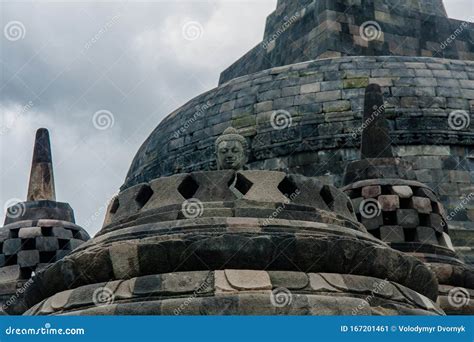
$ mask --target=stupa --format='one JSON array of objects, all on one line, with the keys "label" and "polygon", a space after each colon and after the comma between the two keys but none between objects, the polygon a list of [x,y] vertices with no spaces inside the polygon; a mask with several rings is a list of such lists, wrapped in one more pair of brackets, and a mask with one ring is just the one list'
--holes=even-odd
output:
[{"label": "stupa", "polygon": [[416,181],[410,164],[394,157],[387,123],[385,117],[384,100],[380,86],[372,84],[367,87],[365,97],[361,153],[361,160],[349,163],[346,169],[343,189],[352,200],[358,220],[363,223],[370,233],[396,249],[417,257],[428,265],[436,274],[440,285],[438,300],[445,312],[451,314],[474,314],[474,276],[474,269],[459,259],[451,242],[446,211],[434,191],[425,184]]},{"label": "stupa", "polygon": [[21,298],[26,289],[32,285],[32,276],[49,265],[62,258],[84,242],[90,239],[88,233],[83,229],[75,224],[74,213],[69,204],[56,201],[54,177],[49,132],[45,129],[39,129],[36,134],[28,192],[27,201],[16,203],[7,209],[4,226],[0,230],[0,244],[1,248],[0,261],[0,299],[3,311],[10,314],[17,314],[25,311]]}]

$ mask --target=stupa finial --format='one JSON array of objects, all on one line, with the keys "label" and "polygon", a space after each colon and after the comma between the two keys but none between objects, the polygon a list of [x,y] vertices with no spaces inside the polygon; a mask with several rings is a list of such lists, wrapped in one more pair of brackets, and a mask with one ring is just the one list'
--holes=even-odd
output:
[{"label": "stupa finial", "polygon": [[378,158],[392,158],[393,154],[391,145],[391,141],[388,124],[385,118],[385,108],[383,94],[380,86],[376,84],[369,84],[366,88],[365,92],[364,115],[363,119],[364,127],[362,135],[361,152],[361,159]]},{"label": "stupa finial", "polygon": [[37,129],[36,135],[33,156],[28,190],[27,201],[31,201],[48,200],[55,201],[56,198],[55,193],[54,176],[53,171],[50,140],[48,130],[44,128]]}]

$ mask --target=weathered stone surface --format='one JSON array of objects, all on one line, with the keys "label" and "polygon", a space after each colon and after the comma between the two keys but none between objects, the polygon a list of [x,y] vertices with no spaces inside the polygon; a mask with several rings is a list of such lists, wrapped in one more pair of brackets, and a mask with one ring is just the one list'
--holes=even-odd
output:
[{"label": "weathered stone surface", "polygon": [[424,244],[438,244],[438,240],[437,238],[434,230],[428,227],[418,227],[416,228],[417,236],[417,241],[418,241]]},{"label": "weathered stone surface", "polygon": [[289,290],[297,290],[305,288],[309,285],[309,279],[307,274],[300,272],[273,271],[268,271],[273,288],[285,288]]},{"label": "weathered stone surface", "polygon": [[116,244],[110,247],[109,250],[110,258],[112,263],[114,274],[117,279],[126,279],[131,278],[139,274],[138,250],[136,243],[125,243],[123,244]]},{"label": "weathered stone surface", "polygon": [[18,253],[21,249],[22,243],[21,244],[21,239],[9,239],[3,242],[3,254],[8,255],[13,255]]},{"label": "weathered stone surface", "polygon": [[419,197],[415,196],[411,198],[410,207],[416,210],[421,213],[428,214],[432,213],[432,208],[430,199],[421,197]]},{"label": "weathered stone surface", "polygon": [[19,266],[22,267],[33,267],[37,265],[40,261],[39,251],[35,250],[23,250],[18,252],[17,257],[17,261]]},{"label": "weathered stone surface", "polygon": [[410,186],[392,186],[392,189],[395,194],[401,198],[409,198],[413,196],[413,192]]},{"label": "weathered stone surface", "polygon": [[254,171],[241,171],[240,174],[252,184],[250,188],[243,198],[247,200],[259,201],[266,202],[286,202],[287,198],[278,190],[278,186],[282,181],[285,177],[285,174],[280,172],[270,172],[262,173]]},{"label": "weathered stone surface", "polygon": [[226,270],[225,273],[228,283],[234,288],[241,290],[271,290],[272,286],[268,273],[264,271],[258,271],[236,270]]},{"label": "weathered stone surface", "polygon": [[59,249],[59,245],[58,240],[56,237],[51,237],[39,236],[35,238],[35,242],[36,248],[39,251],[45,251],[49,252],[56,251]]},{"label": "weathered stone surface", "polygon": [[23,228],[19,229],[18,233],[18,237],[21,239],[34,238],[38,236],[42,236],[41,227],[26,227],[28,228]]},{"label": "weathered stone surface", "polygon": [[400,201],[398,196],[396,195],[382,195],[378,197],[378,201],[383,211],[395,211],[400,208]]},{"label": "weathered stone surface", "polygon": [[380,229],[380,235],[382,240],[387,242],[396,243],[405,242],[405,237],[403,228],[399,226],[382,226]]},{"label": "weathered stone surface", "polygon": [[400,226],[407,228],[416,228],[420,224],[418,212],[416,210],[412,209],[398,209],[396,213],[397,217],[397,221]]}]

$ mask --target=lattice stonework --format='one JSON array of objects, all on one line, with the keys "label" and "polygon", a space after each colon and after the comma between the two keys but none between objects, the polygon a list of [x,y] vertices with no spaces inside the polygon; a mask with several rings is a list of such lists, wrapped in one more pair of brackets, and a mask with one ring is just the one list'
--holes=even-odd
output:
[{"label": "lattice stonework", "polygon": [[408,242],[433,244],[453,249],[448,233],[448,228],[444,208],[438,200],[433,191],[415,182],[407,182],[394,185],[382,185],[378,179],[364,182],[359,186],[355,186],[345,192],[351,197],[359,221],[363,223],[370,233],[386,242],[393,243],[401,243]]}]

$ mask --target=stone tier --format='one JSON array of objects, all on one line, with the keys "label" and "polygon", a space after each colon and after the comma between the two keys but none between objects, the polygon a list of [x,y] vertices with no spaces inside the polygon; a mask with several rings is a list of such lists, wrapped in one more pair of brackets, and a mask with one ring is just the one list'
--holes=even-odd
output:
[{"label": "stone tier", "polygon": [[30,277],[49,265],[61,259],[90,238],[86,231],[72,222],[50,219],[42,219],[40,220],[25,220],[8,224],[0,229],[0,300],[3,304],[2,309],[10,314],[17,314],[23,312],[26,308],[22,306],[19,298],[32,281]]},{"label": "stone tier", "polygon": [[137,277],[126,280],[113,281],[84,286],[59,293],[41,302],[26,312],[27,315],[183,315],[443,315],[442,311],[429,299],[399,284],[370,277],[322,273],[240,270],[227,269],[218,271],[181,272]]},{"label": "stone tier", "polygon": [[402,0],[392,3],[385,0],[328,0],[308,1],[302,0],[289,3],[280,3],[275,12],[268,17],[263,41],[234,63],[221,74],[220,85],[235,78],[272,68],[320,58],[348,56],[414,56],[437,57],[466,60],[474,60],[474,27],[472,23],[447,18],[442,0],[426,0],[422,1]]},{"label": "stone tier", "polygon": [[[311,304],[313,314],[320,306],[333,307],[334,312],[347,312],[346,303],[356,303],[371,310],[360,298],[357,282],[350,284],[353,276],[370,277],[398,284],[432,300],[436,300],[438,283],[434,274],[427,266],[417,259],[390,248],[383,242],[368,234],[365,228],[357,222],[348,198],[341,191],[308,177],[268,171],[217,171],[194,173],[163,178],[125,190],[111,203],[103,229],[95,238],[79,247],[67,256],[36,275],[33,284],[26,291],[25,306],[32,307],[46,299],[29,313],[42,313],[43,304],[54,301],[53,307],[62,313],[72,313],[74,305],[66,308],[72,290],[78,293],[93,293],[105,283],[116,284],[136,278],[135,286],[141,277],[153,276],[145,279],[161,279],[157,276],[172,273],[170,280],[181,276],[180,272],[206,271],[201,276],[225,270],[236,270],[235,282],[242,282],[244,293],[252,280],[244,271],[272,272],[330,273],[334,277],[350,277],[344,283],[351,288],[341,295],[359,300],[340,299],[338,295],[320,296],[311,292],[301,298]],[[421,310],[442,313],[430,306],[414,306],[402,299],[397,303],[387,304],[385,314],[402,313],[417,314]],[[159,296],[142,305],[129,304],[136,313],[161,313],[161,308],[172,303],[182,303]],[[246,300],[248,294],[231,295],[228,300],[240,303],[234,313],[251,314],[256,305]],[[209,299],[199,299],[205,306],[214,303],[214,307],[222,297],[214,293]],[[182,281],[170,281],[169,286],[178,290]],[[274,314],[275,310],[266,310],[264,305],[259,313]],[[256,298],[262,301],[268,300],[268,293]],[[81,296],[86,308],[90,300]],[[141,304],[143,297],[130,300]],[[267,283],[265,290],[271,290]]]},{"label": "stone tier", "polygon": [[[358,220],[363,223],[370,233],[389,244],[393,248],[414,256],[427,263],[437,276],[439,284],[444,286],[440,291],[439,303],[447,314],[474,313],[474,301],[471,296],[474,292],[474,269],[460,260],[457,255],[449,235],[448,220],[446,213],[441,203],[433,191],[423,184],[418,182],[398,179],[369,179],[350,184],[343,189],[352,200]],[[348,168],[352,170],[361,162],[356,162]],[[445,291],[447,287],[451,287],[451,291]],[[365,162],[370,163],[370,158]]]}]

